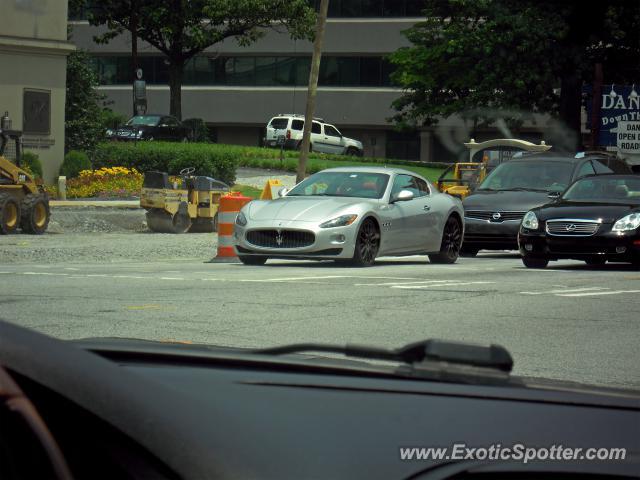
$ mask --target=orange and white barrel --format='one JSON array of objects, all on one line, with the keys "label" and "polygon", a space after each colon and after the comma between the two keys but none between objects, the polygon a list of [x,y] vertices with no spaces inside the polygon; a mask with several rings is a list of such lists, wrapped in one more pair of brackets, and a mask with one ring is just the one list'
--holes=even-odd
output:
[{"label": "orange and white barrel", "polygon": [[232,192],[222,197],[221,196],[217,215],[218,217],[218,241],[216,257],[212,259],[212,262],[232,262],[239,261],[235,252],[233,245],[233,231],[236,218],[241,208],[246,204],[252,200],[252,198],[243,196],[240,192]]}]

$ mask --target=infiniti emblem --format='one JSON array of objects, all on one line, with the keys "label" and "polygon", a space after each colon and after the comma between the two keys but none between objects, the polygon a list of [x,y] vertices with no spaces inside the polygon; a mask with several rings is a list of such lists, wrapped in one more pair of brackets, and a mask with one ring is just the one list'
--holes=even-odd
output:
[{"label": "infiniti emblem", "polygon": [[278,246],[281,246],[283,242],[283,238],[282,233],[279,229],[276,234],[276,242]]},{"label": "infiniti emblem", "polygon": [[501,213],[497,212],[492,214],[492,219],[497,220],[499,220],[501,217]]},{"label": "infiniti emblem", "polygon": [[567,231],[571,232],[576,230],[576,225],[574,224],[569,224],[571,225],[567,225],[566,228]]}]

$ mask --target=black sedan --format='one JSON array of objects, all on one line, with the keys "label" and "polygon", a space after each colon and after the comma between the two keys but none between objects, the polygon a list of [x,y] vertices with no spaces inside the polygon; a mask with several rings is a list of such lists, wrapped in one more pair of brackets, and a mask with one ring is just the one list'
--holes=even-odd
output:
[{"label": "black sedan", "polygon": [[640,175],[603,175],[586,177],[575,181],[557,201],[527,212],[523,219],[518,236],[518,243],[524,266],[531,268],[545,268],[550,260],[567,259],[583,260],[590,265],[600,265],[608,261],[630,262],[640,266]]},{"label": "black sedan", "polygon": [[123,125],[114,130],[107,131],[107,136],[114,140],[128,141],[135,140],[184,141],[188,141],[190,132],[189,128],[185,126],[175,117],[169,115],[147,114],[145,115],[138,115],[131,118]]}]

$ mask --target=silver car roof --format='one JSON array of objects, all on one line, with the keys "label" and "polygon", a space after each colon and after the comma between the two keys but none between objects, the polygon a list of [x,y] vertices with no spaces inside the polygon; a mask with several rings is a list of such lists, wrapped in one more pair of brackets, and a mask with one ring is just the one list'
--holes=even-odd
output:
[{"label": "silver car roof", "polygon": [[425,178],[423,176],[414,172],[394,167],[383,167],[337,167],[323,170],[317,173],[330,171],[341,172],[368,173],[393,174],[404,174],[408,175],[417,176],[421,178]]}]

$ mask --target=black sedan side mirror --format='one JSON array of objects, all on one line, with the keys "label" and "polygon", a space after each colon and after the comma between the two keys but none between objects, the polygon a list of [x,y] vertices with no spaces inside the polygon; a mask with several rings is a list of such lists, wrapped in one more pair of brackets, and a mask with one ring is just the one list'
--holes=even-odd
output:
[{"label": "black sedan side mirror", "polygon": [[552,191],[548,193],[547,197],[553,200],[556,200],[560,198],[561,193],[556,191]]}]

